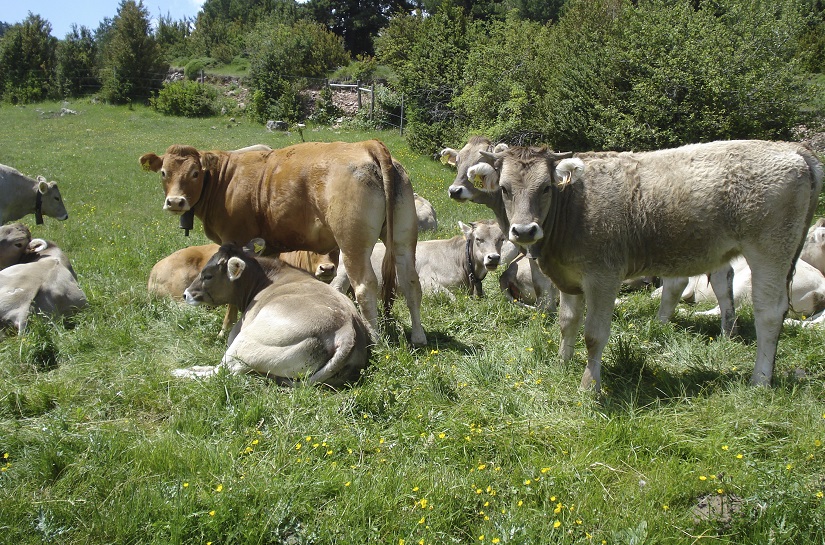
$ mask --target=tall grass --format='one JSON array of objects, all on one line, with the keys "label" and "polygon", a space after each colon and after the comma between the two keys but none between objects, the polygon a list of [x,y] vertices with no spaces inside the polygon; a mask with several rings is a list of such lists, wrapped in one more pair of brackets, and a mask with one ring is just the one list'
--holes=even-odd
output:
[{"label": "tall grass", "polygon": [[[776,385],[768,390],[746,386],[755,353],[752,313],[740,316],[740,339],[719,338],[719,325],[688,310],[669,325],[655,322],[656,305],[646,293],[629,295],[617,309],[605,361],[605,397],[598,399],[577,390],[585,357],[582,341],[574,363],[563,365],[555,357],[560,337],[555,318],[511,305],[497,291],[497,274],[488,275],[485,299],[426,297],[421,311],[431,345],[414,350],[403,340],[410,323],[400,302],[362,381],[351,389],[337,392],[305,386],[286,390],[260,378],[225,375],[193,382],[170,377],[171,368],[219,361],[225,345],[217,338],[222,311],[185,307],[146,295],[147,274],[157,260],[186,245],[207,243],[198,225],[188,240],[163,210],[159,175],[141,171],[137,158],[180,142],[208,149],[231,149],[255,143],[282,146],[300,141],[299,134],[272,133],[243,121],[163,118],[147,108],[112,107],[81,102],[68,105],[79,114],[59,117],[60,104],[0,108],[0,163],[59,182],[71,217],[65,222],[29,223],[34,235],[54,240],[68,253],[90,302],[71,329],[38,319],[24,336],[0,340],[0,543],[31,543],[392,543],[825,543],[825,349],[821,330],[787,329],[780,340]],[[383,139],[411,174],[416,191],[432,201],[439,215],[438,239],[458,234],[456,222],[492,217],[484,208],[450,202],[445,191],[454,174],[432,158],[411,153],[397,134],[305,128],[305,140]]]}]

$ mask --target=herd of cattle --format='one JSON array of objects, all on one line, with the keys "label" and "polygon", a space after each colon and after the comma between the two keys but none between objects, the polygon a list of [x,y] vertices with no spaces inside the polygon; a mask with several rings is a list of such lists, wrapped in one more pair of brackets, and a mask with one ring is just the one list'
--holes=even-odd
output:
[{"label": "herd of cattle", "polygon": [[[164,191],[163,209],[181,217],[182,227],[196,215],[213,244],[183,248],[157,263],[149,274],[149,293],[181,299],[191,304],[228,305],[221,334],[228,335],[226,352],[220,364],[174,370],[178,377],[208,376],[223,367],[235,373],[259,373],[287,385],[299,380],[339,387],[356,380],[369,361],[370,345],[379,338],[378,298],[386,316],[398,291],[402,294],[410,312],[412,345],[427,344],[420,311],[422,293],[443,293],[452,299],[455,289],[481,296],[484,275],[504,264],[500,285],[508,299],[558,313],[561,335],[560,358],[570,360],[583,322],[588,359],[580,387],[601,390],[601,356],[608,339],[613,308],[623,283],[644,277],[661,277],[659,320],[669,320],[679,301],[716,301],[724,334],[735,331],[735,309],[746,301],[753,305],[758,349],[751,384],[764,386],[771,383],[779,333],[789,309],[808,317],[825,309],[825,222],[811,226],[823,180],[823,166],[808,148],[794,143],[758,141],[723,141],[641,153],[623,152],[554,153],[544,148],[495,145],[485,137],[472,137],[463,148],[441,150],[442,161],[457,167],[449,197],[490,207],[496,220],[459,223],[462,234],[447,240],[418,241],[419,230],[437,228],[433,205],[415,194],[405,169],[377,139],[355,143],[304,143],[277,150],[261,144],[232,151],[206,151],[180,145],[170,146],[162,156],[147,152],[138,159],[144,169],[160,173]],[[24,224],[4,225],[28,214],[68,218],[56,185],[0,165],[0,320],[22,332],[31,310],[67,318],[87,304],[68,259],[53,242],[33,238]]]}]

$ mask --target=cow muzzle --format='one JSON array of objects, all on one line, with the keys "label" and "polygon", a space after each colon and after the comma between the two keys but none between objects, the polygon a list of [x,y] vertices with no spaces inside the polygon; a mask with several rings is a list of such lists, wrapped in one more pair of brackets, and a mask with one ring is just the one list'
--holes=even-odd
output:
[{"label": "cow muzzle", "polygon": [[485,268],[489,271],[495,270],[500,264],[501,258],[500,254],[487,254],[484,259],[484,264]]},{"label": "cow muzzle", "polygon": [[163,209],[175,214],[181,214],[187,211],[191,208],[186,197],[180,196],[173,197],[167,197],[164,204]]},{"label": "cow muzzle", "polygon": [[532,244],[543,237],[543,230],[539,224],[535,222],[524,224],[511,224],[509,232],[509,238],[511,242],[522,246]]},{"label": "cow muzzle", "polygon": [[183,293],[183,297],[186,303],[192,305],[199,305],[202,301],[187,288]]},{"label": "cow muzzle", "polygon": [[466,188],[462,186],[457,186],[451,185],[448,189],[449,197],[454,200],[463,201],[470,200],[471,196]]}]

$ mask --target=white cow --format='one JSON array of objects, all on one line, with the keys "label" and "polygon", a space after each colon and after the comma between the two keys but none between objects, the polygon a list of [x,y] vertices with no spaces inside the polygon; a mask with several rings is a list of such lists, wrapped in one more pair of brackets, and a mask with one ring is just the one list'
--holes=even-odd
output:
[{"label": "white cow", "polygon": [[186,303],[215,305],[234,304],[244,314],[229,334],[227,350],[220,364],[215,366],[198,366],[173,371],[174,376],[197,377],[214,375],[222,365],[235,374],[259,373],[285,385],[291,385],[298,380],[338,387],[356,381],[368,363],[370,338],[366,324],[349,298],[306,272],[287,265],[277,258],[259,257],[232,244],[225,244],[212,256],[198,276],[184,292]]},{"label": "white cow", "polygon": [[825,218],[820,218],[809,228],[805,243],[800,258],[801,259],[812,265],[825,275]]},{"label": "white cow", "polygon": [[40,175],[36,180],[22,174],[14,168],[0,164],[0,224],[19,219],[29,214],[35,214],[37,224],[43,224],[43,215],[55,218],[61,221],[67,219],[68,215],[56,182],[49,182]]},{"label": "white cow", "polygon": [[[421,284],[423,293],[445,293],[451,300],[455,297],[451,290],[461,289],[472,295],[483,296],[482,282],[488,272],[497,268],[501,260],[501,251],[505,238],[498,224],[492,220],[482,220],[468,224],[458,221],[462,234],[448,239],[419,241],[416,250],[416,268]],[[383,244],[377,243],[373,251],[371,262],[379,282],[379,286],[383,285],[381,266],[385,249]],[[339,263],[338,278],[343,284],[346,280],[346,268]]]},{"label": "white cow", "polygon": [[86,297],[78,284],[76,275],[66,254],[53,243],[42,239],[33,239],[30,244],[29,251],[18,264],[8,267],[0,271],[0,323],[14,326],[20,334],[24,331],[30,312],[39,312],[55,318],[68,318],[87,305]]},{"label": "white cow", "polygon": [[414,198],[419,232],[427,230],[433,231],[437,230],[437,218],[435,210],[431,202],[414,192]]},{"label": "white cow", "polygon": [[601,389],[601,358],[608,339],[615,298],[623,279],[640,276],[684,277],[718,269],[736,255],[743,255],[751,266],[758,353],[750,383],[767,386],[772,380],[778,338],[788,306],[788,284],[814,213],[823,180],[823,167],[810,150],[799,144],[750,140],[713,142],[645,153],[584,153],[575,158],[538,148],[520,148],[485,154],[484,167],[478,171],[484,189],[501,194],[511,241],[528,249],[561,292],[559,318],[562,336],[560,355],[565,361],[572,358],[586,303],[585,338],[589,359],[580,385],[584,388]]}]

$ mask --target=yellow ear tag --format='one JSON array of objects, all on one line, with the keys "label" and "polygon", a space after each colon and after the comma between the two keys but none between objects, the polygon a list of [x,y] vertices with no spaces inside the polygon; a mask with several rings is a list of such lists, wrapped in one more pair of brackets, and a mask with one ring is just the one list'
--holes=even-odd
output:
[{"label": "yellow ear tag", "polygon": [[449,163],[449,154],[443,154],[445,155],[441,155],[440,160],[441,163],[446,165],[447,164]]},{"label": "yellow ear tag", "polygon": [[264,250],[265,246],[260,244],[254,243],[256,244],[253,244],[254,253],[257,254],[262,254],[260,253]]},{"label": "yellow ear tag", "polygon": [[476,188],[480,189],[484,189],[484,181],[483,177],[479,174],[475,174],[473,178],[473,184]]}]

